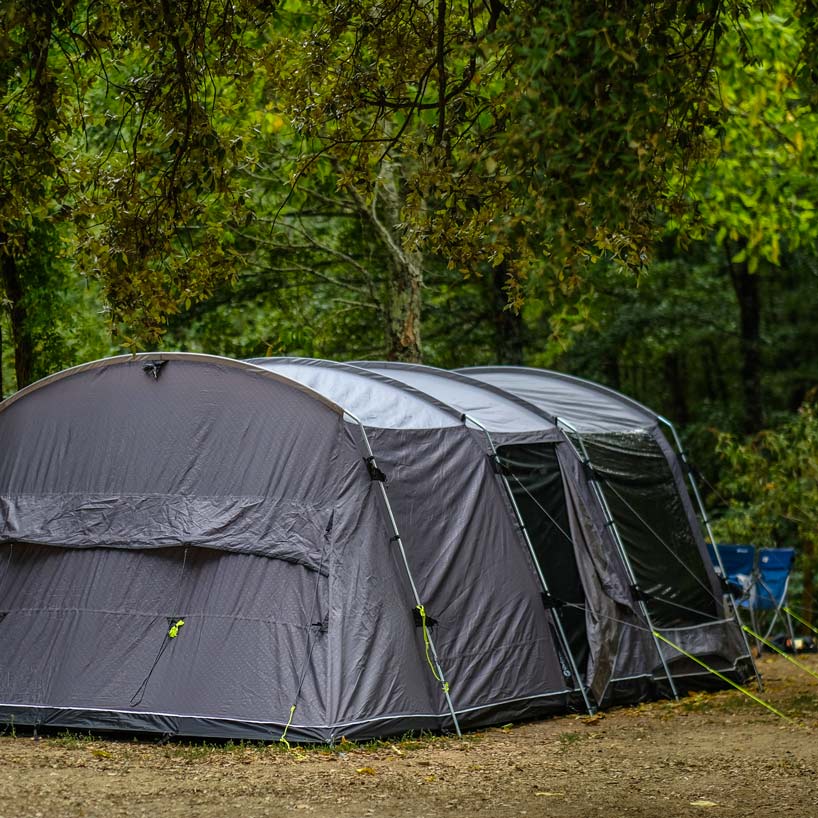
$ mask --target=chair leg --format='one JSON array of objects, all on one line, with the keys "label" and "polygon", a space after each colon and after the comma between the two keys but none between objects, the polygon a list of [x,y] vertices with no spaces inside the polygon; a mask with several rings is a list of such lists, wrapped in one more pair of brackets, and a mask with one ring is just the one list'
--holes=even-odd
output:
[{"label": "chair leg", "polygon": [[[758,625],[755,608],[751,606],[750,609],[750,613],[751,621],[754,633],[758,635]],[[757,658],[761,657],[762,648],[761,643],[756,635],[755,641],[756,641]]]},{"label": "chair leg", "polygon": [[785,614],[787,624],[791,642],[792,648],[792,652],[794,655],[797,654],[797,650],[795,636],[794,627],[792,618],[789,614]]}]

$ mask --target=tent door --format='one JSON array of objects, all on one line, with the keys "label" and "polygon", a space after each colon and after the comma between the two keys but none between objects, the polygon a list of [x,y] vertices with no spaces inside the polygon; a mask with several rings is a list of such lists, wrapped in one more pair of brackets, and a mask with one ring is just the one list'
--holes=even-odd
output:
[{"label": "tent door", "polygon": [[[586,601],[576,561],[568,517],[562,477],[554,444],[537,443],[500,446],[498,452],[501,462],[509,471],[508,481],[520,510],[544,577],[553,596],[565,602],[584,606]],[[558,610],[573,654],[581,673],[586,668],[589,652],[584,611],[580,608],[564,606]]]}]

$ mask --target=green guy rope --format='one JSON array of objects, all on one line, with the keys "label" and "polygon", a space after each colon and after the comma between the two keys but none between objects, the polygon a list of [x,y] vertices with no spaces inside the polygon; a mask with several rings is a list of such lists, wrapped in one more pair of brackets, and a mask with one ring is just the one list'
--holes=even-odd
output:
[{"label": "green guy rope", "polygon": [[[753,631],[744,624],[742,627],[744,631],[778,654],[782,656],[790,662],[813,677],[818,679],[818,675],[813,671],[798,661],[774,644]],[[795,650],[795,644],[792,649]]]},{"label": "green guy rope", "polygon": [[427,627],[427,617],[425,607],[421,604],[416,606],[421,618],[422,629],[424,641],[426,657],[432,673],[435,679],[442,685],[444,693],[449,693],[449,683],[443,680],[438,673],[435,667],[430,654],[430,642]]},{"label": "green guy rope", "polygon": [[178,635],[181,628],[185,625],[185,621],[183,619],[179,619],[174,623],[170,627],[167,634],[170,639],[175,639]]},{"label": "green guy rope", "polygon": [[818,636],[818,630],[812,625],[804,619],[791,610],[790,608],[785,606],[781,609],[794,619],[814,633]]},{"label": "green guy rope", "polygon": [[771,705],[705,663],[695,656],[687,652],[658,632],[654,630],[653,633],[654,637],[664,642],[711,673],[741,692],[752,700],[761,705],[787,722],[794,723],[792,719],[776,709]]},{"label": "green guy rope", "polygon": [[286,735],[292,723],[293,717],[296,710],[296,706],[297,705],[293,704],[290,709],[289,717],[282,734],[279,740],[279,742],[284,744],[288,751],[292,749],[290,744],[286,738]]}]

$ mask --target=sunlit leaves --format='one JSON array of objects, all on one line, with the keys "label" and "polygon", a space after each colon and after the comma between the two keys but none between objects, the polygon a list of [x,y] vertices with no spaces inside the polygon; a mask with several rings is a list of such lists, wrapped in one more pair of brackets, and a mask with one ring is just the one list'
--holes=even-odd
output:
[{"label": "sunlit leaves", "polygon": [[[744,23],[740,39],[738,31],[727,34],[718,53],[719,89],[722,111],[719,126],[712,130],[713,150],[695,169],[692,180],[683,179],[695,208],[681,224],[694,234],[705,235],[712,231],[718,244],[726,246],[734,264],[745,264],[752,274],[762,265],[775,266],[781,264],[783,247],[793,250],[804,244],[813,244],[818,234],[818,112],[812,107],[809,89],[797,81],[797,67],[806,42],[808,21],[792,15],[791,3],[779,3],[779,14],[758,14]],[[742,57],[742,43],[749,51]]]},{"label": "sunlit leaves", "polygon": [[718,439],[718,448],[729,469],[727,477],[722,481],[721,488],[732,499],[726,513],[717,523],[717,533],[727,541],[749,542],[775,547],[788,527],[796,532],[799,540],[806,544],[814,544],[818,527],[818,411],[812,395],[793,418],[777,428],[763,432],[744,443],[729,435],[721,435]]}]

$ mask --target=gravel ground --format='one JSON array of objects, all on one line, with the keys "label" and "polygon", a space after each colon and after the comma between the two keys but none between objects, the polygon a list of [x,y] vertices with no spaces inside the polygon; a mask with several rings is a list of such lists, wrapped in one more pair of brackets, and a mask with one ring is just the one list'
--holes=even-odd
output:
[{"label": "gravel ground", "polygon": [[[660,702],[614,710],[593,718],[569,716],[471,734],[464,739],[434,738],[371,745],[286,751],[280,746],[244,746],[97,740],[85,736],[65,735],[34,740],[29,736],[0,736],[0,818],[111,818],[115,816],[238,816],[252,818],[293,813],[338,818],[377,816],[461,816],[489,810],[493,816],[553,816],[557,818],[693,818],[768,818],[773,817],[818,818],[818,680],[778,657],[763,659],[760,665],[767,685],[764,698],[795,720],[789,724],[735,692],[691,695],[678,703]],[[798,658],[818,674],[818,655]]]}]

